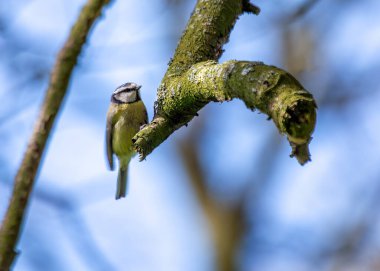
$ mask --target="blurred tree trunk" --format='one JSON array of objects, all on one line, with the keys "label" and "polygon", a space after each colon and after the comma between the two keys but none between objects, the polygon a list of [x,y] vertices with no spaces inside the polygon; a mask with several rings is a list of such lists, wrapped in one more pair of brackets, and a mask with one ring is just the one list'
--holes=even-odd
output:
[{"label": "blurred tree trunk", "polygon": [[195,193],[207,220],[216,258],[215,262],[218,270],[225,271],[231,271],[236,270],[236,265],[235,258],[242,237],[244,232],[244,215],[242,209],[243,205],[225,205],[214,198],[207,187],[207,183],[205,171],[200,161],[199,152],[199,148],[200,138],[203,132],[203,122],[205,117],[201,118],[193,125],[185,139],[177,142],[177,146]]}]

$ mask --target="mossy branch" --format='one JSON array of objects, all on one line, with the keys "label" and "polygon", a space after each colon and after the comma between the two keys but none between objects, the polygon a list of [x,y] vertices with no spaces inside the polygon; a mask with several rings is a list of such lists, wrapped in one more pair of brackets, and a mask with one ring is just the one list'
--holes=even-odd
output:
[{"label": "mossy branch", "polygon": [[245,61],[230,61],[220,64],[216,62],[223,52],[222,47],[228,40],[231,31],[238,17],[244,12],[258,13],[259,9],[247,0],[238,1],[234,0],[215,0],[211,1],[199,0],[190,19],[167,71],[157,92],[158,96],[155,105],[155,115],[151,123],[134,136],[133,140],[135,149],[140,155],[140,159],[144,159],[150,153],[176,130],[190,121],[204,105],[212,101],[224,102],[236,98],[242,99],[250,110],[258,109],[272,118],[280,132],[286,135],[292,147],[291,156],[295,156],[302,165],[311,159],[308,147],[315,124],[316,118],[316,104],[311,94],[306,91],[296,79],[286,72],[273,66],[268,66],[261,63]]},{"label": "mossy branch", "polygon": [[96,20],[100,15],[103,7],[108,4],[111,0],[89,0],[82,10],[76,22],[73,26],[69,36],[64,46],[61,50],[51,74],[50,82],[46,94],[34,131],[29,143],[21,165],[16,175],[11,199],[4,219],[1,226],[0,233],[0,270],[9,270],[14,260],[16,253],[15,248],[20,235],[20,231],[30,194],[32,190],[36,174],[52,127],[55,119],[64,99],[72,72],[77,62],[78,57],[86,40],[91,28]]},{"label": "mossy branch", "polygon": [[257,109],[266,114],[272,119],[279,131],[287,136],[294,149],[293,153],[302,165],[309,160],[308,150],[304,148],[310,140],[311,134],[315,126],[316,108],[312,95],[305,90],[296,79],[286,72],[273,66],[268,66],[258,62],[240,61],[229,61],[219,64],[214,61],[206,61],[194,65],[185,73],[181,76],[171,78],[162,83],[158,92],[158,106],[157,113],[151,124],[145,127],[134,137],[135,145],[142,159],[177,129],[189,122],[203,106],[212,101],[217,102],[222,102],[237,98],[243,100],[247,107],[252,110]]}]

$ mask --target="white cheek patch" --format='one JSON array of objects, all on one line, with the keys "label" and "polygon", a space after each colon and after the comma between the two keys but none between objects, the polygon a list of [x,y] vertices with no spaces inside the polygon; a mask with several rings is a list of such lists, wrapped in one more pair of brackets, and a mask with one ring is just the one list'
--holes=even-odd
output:
[{"label": "white cheek patch", "polygon": [[136,91],[131,91],[133,92],[129,92],[125,93],[127,94],[127,102],[130,103],[135,102],[137,98],[136,95]]},{"label": "white cheek patch", "polygon": [[124,103],[131,103],[135,102],[137,97],[136,98],[136,93],[135,91],[132,91],[128,92],[122,92],[117,94],[115,98],[120,101]]}]

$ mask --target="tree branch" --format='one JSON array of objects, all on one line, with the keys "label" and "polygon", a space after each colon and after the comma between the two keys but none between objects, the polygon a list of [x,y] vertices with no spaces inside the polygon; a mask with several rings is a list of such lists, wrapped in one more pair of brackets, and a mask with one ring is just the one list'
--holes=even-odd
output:
[{"label": "tree branch", "polygon": [[308,147],[315,124],[316,116],[316,104],[311,94],[306,91],[296,79],[286,72],[275,67],[256,62],[240,61],[230,61],[220,64],[215,62],[223,54],[222,46],[227,42],[230,33],[239,15],[243,13],[248,1],[225,0],[213,1],[199,0],[191,17],[173,58],[157,92],[158,96],[155,106],[155,115],[151,123],[134,136],[133,140],[135,149],[140,155],[140,159],[144,159],[149,154],[176,130],[189,122],[203,106],[212,101],[224,102],[236,98],[242,99],[250,110],[258,109],[272,118],[281,133],[286,134],[292,147],[291,156],[295,156],[302,165],[311,159]]},{"label": "tree branch", "polygon": [[100,15],[103,7],[108,4],[111,0],[89,0],[82,10],[76,22],[72,28],[69,36],[64,46],[58,55],[56,63],[52,72],[49,84],[39,117],[36,123],[34,132],[30,140],[21,165],[15,178],[15,182],[11,200],[0,230],[0,270],[9,270],[14,260],[16,254],[15,247],[19,238],[20,230],[30,194],[33,187],[35,177],[52,127],[56,116],[60,108],[66,92],[72,72],[77,62],[78,57],[86,40],[91,28],[96,20]]},{"label": "tree branch", "polygon": [[236,0],[219,0],[217,1],[199,0],[194,10],[183,35],[181,38],[163,81],[169,77],[178,76],[185,72],[194,64],[208,60],[217,60],[223,54],[222,46],[228,41],[230,33],[238,17],[243,11],[243,4],[246,0],[242,1]]},{"label": "tree branch", "polygon": [[214,60],[195,64],[182,76],[170,78],[161,85],[159,91],[159,98],[160,110],[151,123],[139,132],[134,138],[137,151],[144,158],[178,128],[188,123],[204,105],[211,101],[219,102],[228,101],[234,98],[238,98],[244,101],[247,107],[252,110],[257,109],[271,117],[281,133],[286,134],[293,148],[292,155],[296,156],[299,162],[304,165],[309,159],[309,155],[307,145],[315,125],[316,113],[316,106],[311,94],[304,90],[297,80],[283,70],[257,62],[239,61],[228,61],[219,65]]}]

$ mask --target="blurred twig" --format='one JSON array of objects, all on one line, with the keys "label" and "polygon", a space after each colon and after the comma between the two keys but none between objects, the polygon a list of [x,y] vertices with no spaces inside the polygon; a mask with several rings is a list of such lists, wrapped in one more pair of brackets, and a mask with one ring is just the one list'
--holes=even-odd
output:
[{"label": "blurred twig", "polygon": [[77,62],[77,59],[86,40],[92,25],[101,13],[102,8],[110,2],[109,0],[89,0],[82,10],[77,21],[72,28],[69,36],[64,46],[59,54],[54,68],[51,74],[50,82],[41,111],[22,163],[15,178],[15,184],[10,203],[0,230],[0,270],[8,270],[12,264],[16,254],[15,249],[19,236],[21,226],[34,181],[46,143],[56,116],[60,108],[67,89],[72,72]]},{"label": "blurred twig", "polygon": [[297,9],[293,11],[291,15],[286,18],[287,23],[292,23],[306,15],[314,6],[316,4],[320,1],[318,0],[305,0]]}]

